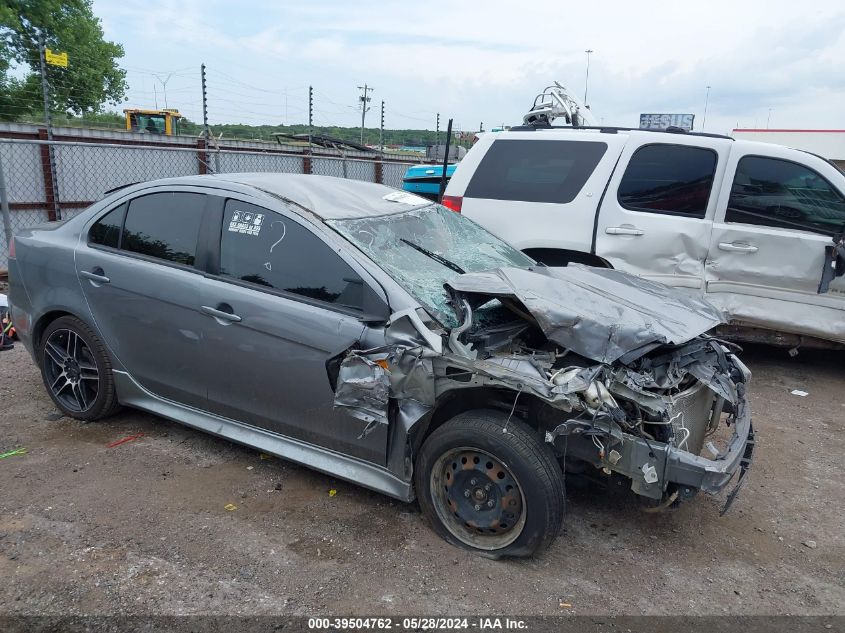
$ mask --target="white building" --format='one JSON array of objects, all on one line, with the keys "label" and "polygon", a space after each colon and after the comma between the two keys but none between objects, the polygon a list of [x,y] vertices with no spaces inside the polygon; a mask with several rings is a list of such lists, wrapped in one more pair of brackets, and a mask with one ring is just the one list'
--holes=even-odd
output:
[{"label": "white building", "polygon": [[732,136],[737,139],[757,141],[779,144],[793,148],[808,151],[835,162],[839,167],[845,169],[845,129],[759,129],[737,128],[732,131]]}]

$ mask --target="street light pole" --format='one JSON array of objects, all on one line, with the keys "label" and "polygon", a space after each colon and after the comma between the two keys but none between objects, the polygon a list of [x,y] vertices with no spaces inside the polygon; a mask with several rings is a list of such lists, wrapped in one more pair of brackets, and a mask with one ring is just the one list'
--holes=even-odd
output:
[{"label": "street light pole", "polygon": [[588,84],[589,78],[590,59],[590,55],[594,52],[592,49],[586,49],[585,52],[587,56],[586,74],[585,81],[585,87],[584,106],[587,107]]},{"label": "street light pole", "polygon": [[707,112],[709,100],[709,94],[711,87],[709,84],[706,88],[706,93],[704,111],[702,123],[702,132],[705,129]]},{"label": "street light pole", "polygon": [[166,79],[162,80],[160,76],[156,74],[154,77],[162,84],[163,88],[164,95],[165,109],[169,108],[168,107],[167,97],[166,90],[166,86],[173,74],[173,73],[168,74]]}]

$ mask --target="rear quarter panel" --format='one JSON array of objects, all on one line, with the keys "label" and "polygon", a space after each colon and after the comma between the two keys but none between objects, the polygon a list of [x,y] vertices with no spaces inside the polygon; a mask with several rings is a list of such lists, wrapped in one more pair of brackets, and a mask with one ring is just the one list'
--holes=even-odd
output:
[{"label": "rear quarter panel", "polygon": [[34,355],[34,335],[44,316],[55,311],[68,312],[92,326],[91,316],[81,290],[74,263],[74,253],[79,234],[78,229],[82,224],[81,217],[77,216],[68,222],[52,225],[44,225],[22,232],[15,236],[16,259],[10,261],[9,279],[10,283],[10,303],[17,332],[30,353]]}]

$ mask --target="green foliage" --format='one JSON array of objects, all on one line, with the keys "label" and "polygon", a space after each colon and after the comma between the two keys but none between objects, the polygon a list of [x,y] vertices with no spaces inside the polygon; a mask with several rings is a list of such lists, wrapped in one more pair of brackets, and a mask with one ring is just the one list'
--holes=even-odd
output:
[{"label": "green foliage", "polygon": [[[309,128],[306,124],[292,125],[262,125],[258,126],[242,124],[221,124],[209,126],[216,137],[222,133],[224,138],[275,140],[274,133],[297,134],[309,134]],[[416,146],[423,147],[434,144],[437,137],[435,131],[414,129],[385,129],[383,137],[384,146]],[[360,127],[316,126],[312,130],[312,134],[318,134],[349,141],[360,142]],[[364,128],[364,144],[378,145],[379,128]],[[180,129],[183,134],[198,134],[202,127],[184,119]],[[441,130],[439,138],[441,143],[445,143],[445,132]]]},{"label": "green foliage", "polygon": [[[117,104],[122,100],[126,90],[126,73],[116,65],[116,60],[124,55],[123,46],[105,40],[100,21],[93,13],[91,0],[5,0],[0,7],[0,119],[16,120],[43,109],[40,79],[39,39],[43,37],[45,46],[55,52],[68,52],[69,68],[47,65],[47,74],[51,88],[51,111],[84,115],[101,111],[104,104]],[[28,70],[22,79],[10,77],[9,72],[13,63]]]}]

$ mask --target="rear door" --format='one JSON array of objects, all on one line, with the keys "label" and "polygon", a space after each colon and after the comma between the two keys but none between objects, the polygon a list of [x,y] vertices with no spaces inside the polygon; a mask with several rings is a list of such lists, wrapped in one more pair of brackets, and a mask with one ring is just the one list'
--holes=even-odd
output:
[{"label": "rear door", "polygon": [[595,254],[607,260],[613,267],[673,286],[693,289],[703,293],[704,262],[707,256],[716,201],[713,184],[719,182],[727,153],[726,140],[678,137],[666,133],[667,140],[653,141],[658,135],[650,134],[646,140],[639,136],[627,145],[605,195],[595,228]]},{"label": "rear door", "polygon": [[731,319],[741,323],[845,341],[845,278],[836,278],[825,295],[817,292],[825,260],[825,246],[832,244],[831,237],[845,226],[845,177],[835,167],[810,154],[778,146],[745,145],[738,143],[728,165],[728,177],[722,190],[709,252],[706,288],[708,298],[726,311]]},{"label": "rear door", "polygon": [[294,213],[284,214],[241,199],[215,197],[215,208],[219,207],[217,236],[211,250],[218,251],[203,288],[203,309],[206,313],[209,347],[212,352],[208,367],[209,407],[212,412],[284,435],[384,465],[386,457],[387,425],[368,428],[366,423],[332,407],[334,396],[325,363],[351,346],[374,347],[384,343],[383,328],[370,329],[362,320],[363,283],[371,283],[364,270],[348,261]]},{"label": "rear door", "polygon": [[200,408],[206,407],[206,389],[202,369],[204,365],[203,329],[208,325],[200,310],[200,288],[202,273],[195,265],[200,232],[206,208],[207,196],[189,189],[142,194],[114,207],[91,224],[85,240],[77,248],[76,265],[80,283],[99,332],[117,359],[142,386],[159,396]]},{"label": "rear door", "polygon": [[560,130],[552,132],[509,132],[484,138],[477,143],[457,167],[446,191],[448,195],[463,197],[461,213],[519,249],[552,248],[588,252],[592,240],[593,222],[601,195],[626,138],[620,135]]}]

